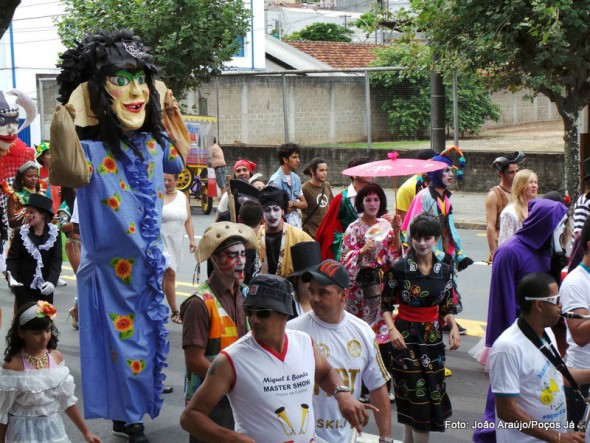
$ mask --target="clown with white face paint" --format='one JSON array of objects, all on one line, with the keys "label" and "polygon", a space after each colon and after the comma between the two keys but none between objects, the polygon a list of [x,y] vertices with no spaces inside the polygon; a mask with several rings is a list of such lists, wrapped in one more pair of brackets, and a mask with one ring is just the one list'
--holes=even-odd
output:
[{"label": "clown with white face paint", "polygon": [[279,232],[282,228],[282,223],[284,223],[282,218],[284,213],[283,209],[278,205],[270,205],[263,208],[263,215],[268,232]]},{"label": "clown with white face paint", "polygon": [[[445,162],[448,166],[443,169],[429,173],[430,181],[428,188],[422,190],[415,196],[402,224],[402,230],[407,231],[406,238],[408,245],[412,244],[412,234],[409,229],[412,220],[420,214],[427,213],[438,218],[442,225],[442,234],[438,239],[434,251],[438,259],[449,264],[452,272],[454,285],[454,299],[457,313],[462,310],[457,284],[456,274],[474,263],[461,249],[461,240],[454,223],[454,215],[451,200],[452,195],[448,188],[454,182],[456,174],[458,180],[462,179],[462,172],[460,168],[464,166],[465,160],[459,148],[453,146],[433,158],[434,161]],[[450,155],[454,151],[459,157],[459,168],[453,165]],[[466,330],[460,327],[461,333],[465,334]]]},{"label": "clown with white face paint", "polygon": [[[256,249],[256,236],[253,230],[244,224],[227,222],[219,222],[207,227],[198,245],[198,261],[202,262],[210,258],[213,265],[213,271],[207,281],[198,285],[194,294],[181,304],[180,311],[182,322],[182,345],[184,350],[186,367],[185,390],[185,401],[190,401],[194,393],[200,386],[213,359],[224,349],[246,334],[247,330],[246,318],[242,306],[244,285],[243,284],[246,249]],[[230,429],[234,428],[232,411],[227,399],[214,406],[210,416],[218,425]],[[191,436],[189,442],[201,441]]]},{"label": "clown with white face paint", "polygon": [[446,167],[444,170],[443,168],[441,180],[445,188],[449,186],[453,183],[454,177],[454,172],[453,167]]},{"label": "clown with white face paint", "polygon": [[260,190],[259,200],[263,208],[263,215],[266,225],[258,231],[258,250],[262,273],[275,274],[286,278],[294,272],[290,247],[300,242],[313,241],[311,237],[300,229],[286,223],[283,219],[285,208],[288,202],[287,194],[281,189],[271,186],[267,186]]},{"label": "clown with white face paint", "polygon": [[[441,318],[450,326],[449,349],[454,350],[460,347],[460,333],[454,318],[456,311],[452,293],[453,287],[451,270],[448,265],[439,261],[433,251],[434,246],[442,233],[442,227],[437,218],[426,214],[415,216],[410,228],[413,234],[411,242],[412,246],[405,257],[395,262],[385,273],[380,305],[390,339],[382,349],[382,355],[386,366],[391,373],[394,383],[398,421],[405,425],[403,442],[429,442],[429,432],[445,432],[445,419],[452,415],[451,405],[444,381],[445,357],[445,346],[441,329]],[[435,386],[437,395],[425,396],[419,392],[422,385]],[[392,314],[398,304],[398,314],[394,319]],[[415,362],[408,371],[408,361]]]}]

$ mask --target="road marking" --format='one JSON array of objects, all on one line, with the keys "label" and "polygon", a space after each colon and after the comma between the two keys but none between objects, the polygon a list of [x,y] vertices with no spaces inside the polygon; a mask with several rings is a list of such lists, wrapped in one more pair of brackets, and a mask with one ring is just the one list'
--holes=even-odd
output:
[{"label": "road marking", "polygon": [[476,233],[476,236],[485,237],[488,235],[485,233]]},{"label": "road marking", "polygon": [[489,263],[482,261],[477,261],[479,262],[474,262],[475,265],[479,265],[490,266],[490,263]]}]

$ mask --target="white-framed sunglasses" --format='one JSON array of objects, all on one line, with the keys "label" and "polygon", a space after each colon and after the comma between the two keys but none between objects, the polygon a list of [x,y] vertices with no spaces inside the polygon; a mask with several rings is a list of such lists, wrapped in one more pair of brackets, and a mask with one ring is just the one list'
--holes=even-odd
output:
[{"label": "white-framed sunglasses", "polygon": [[559,303],[559,294],[553,296],[537,298],[535,297],[525,297],[525,300],[530,301],[544,301],[556,305]]}]

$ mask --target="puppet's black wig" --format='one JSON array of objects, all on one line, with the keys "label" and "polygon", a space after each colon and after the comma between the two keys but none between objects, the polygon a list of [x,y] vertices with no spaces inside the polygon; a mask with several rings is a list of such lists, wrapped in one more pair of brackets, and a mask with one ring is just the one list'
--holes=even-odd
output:
[{"label": "puppet's black wig", "polygon": [[130,147],[139,157],[143,158],[138,148],[123,130],[112,107],[113,100],[106,88],[106,79],[121,70],[143,70],[146,75],[146,80],[150,93],[150,99],[146,107],[146,119],[140,131],[151,133],[158,143],[162,146],[165,135],[161,117],[161,109],[158,91],[155,86],[155,78],[158,72],[152,56],[147,53],[148,48],[143,45],[140,38],[134,35],[130,30],[124,29],[110,32],[100,30],[87,35],[74,49],[67,50],[61,57],[62,61],[59,65],[61,72],[58,76],[59,94],[58,100],[63,104],[67,103],[73,91],[83,82],[87,82],[91,109],[99,122],[97,126],[77,127],[77,131],[81,140],[101,140],[117,158],[121,153],[121,141]]}]

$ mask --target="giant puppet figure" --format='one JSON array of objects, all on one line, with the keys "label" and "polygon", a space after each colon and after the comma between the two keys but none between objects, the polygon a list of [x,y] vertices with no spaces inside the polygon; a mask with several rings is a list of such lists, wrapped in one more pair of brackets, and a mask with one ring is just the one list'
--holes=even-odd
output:
[{"label": "giant puppet figure", "polygon": [[[145,414],[156,417],[162,405],[163,369],[169,346],[164,325],[168,317],[168,309],[164,304],[161,284],[165,262],[159,233],[164,191],[163,173],[176,174],[183,168],[182,158],[170,143],[162,125],[160,100],[155,85],[156,68],[140,39],[127,30],[111,32],[100,31],[89,35],[79,44],[62,55],[61,72],[57,78],[60,89],[59,101],[67,106],[58,105],[51,127],[51,183],[78,188],[77,199],[82,247],[81,263],[77,275],[79,301],[81,366],[85,417],[112,419],[114,432],[142,437],[138,441],[144,441],[142,420]],[[83,172],[75,166],[85,164]]]},{"label": "giant puppet figure", "polygon": [[[6,193],[10,193],[15,176],[20,166],[27,162],[35,160],[35,149],[26,146],[24,142],[17,137],[18,133],[28,126],[34,119],[36,115],[36,109],[35,105],[29,97],[19,90],[13,89],[6,91],[0,91],[0,182],[5,192],[0,192],[0,206],[2,209],[2,222],[3,226],[8,227],[6,215],[7,203],[7,197]],[[25,110],[26,118],[22,125],[19,126],[19,106]]]}]

